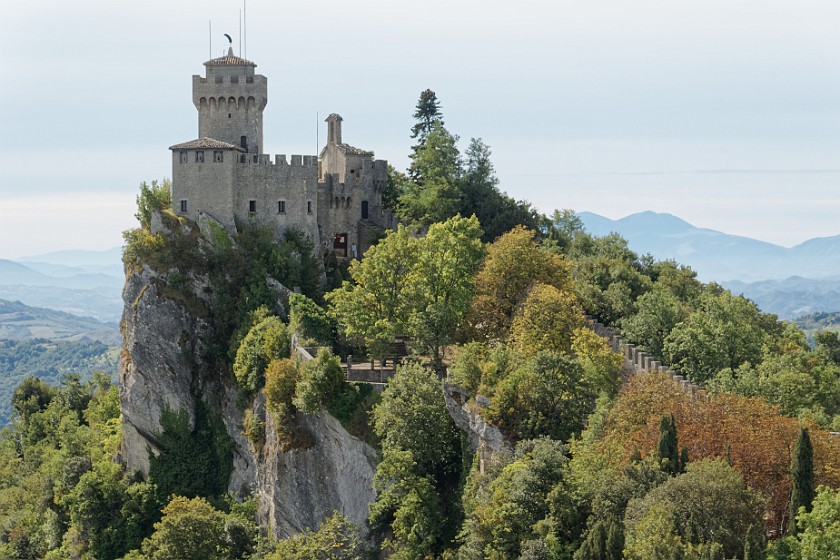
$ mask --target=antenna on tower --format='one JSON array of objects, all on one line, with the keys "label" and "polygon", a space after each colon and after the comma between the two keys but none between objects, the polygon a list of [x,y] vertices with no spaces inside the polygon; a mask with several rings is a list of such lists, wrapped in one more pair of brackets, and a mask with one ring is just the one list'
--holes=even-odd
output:
[{"label": "antenna on tower", "polygon": [[319,153],[318,150],[320,144],[319,139],[320,124],[319,119],[319,114],[316,110],[316,152],[315,150],[316,158]]},{"label": "antenna on tower", "polygon": [[247,19],[246,4],[246,0],[243,0],[243,8],[242,12],[243,26],[243,30],[242,30],[244,46],[245,50],[242,56],[247,59]]},{"label": "antenna on tower", "polygon": [[239,54],[241,58],[243,56],[242,45],[242,10],[240,10],[239,13]]},{"label": "antenna on tower", "polygon": [[209,28],[209,58],[211,59],[213,58],[212,53],[212,20],[208,20]]}]

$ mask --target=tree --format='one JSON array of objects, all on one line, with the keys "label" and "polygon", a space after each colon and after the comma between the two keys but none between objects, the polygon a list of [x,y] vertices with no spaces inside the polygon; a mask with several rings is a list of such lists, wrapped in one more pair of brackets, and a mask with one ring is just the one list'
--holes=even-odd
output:
[{"label": "tree", "polygon": [[736,369],[745,362],[757,363],[761,360],[763,347],[769,336],[764,329],[765,320],[754,303],[740,296],[734,296],[728,292],[708,289],[699,298],[696,309],[689,314],[684,321],[675,326],[666,340],[663,350],[670,364],[696,382],[703,382],[724,368]]},{"label": "tree", "polygon": [[660,423],[660,436],[658,448],[658,453],[661,469],[675,477],[680,471],[677,434],[676,427],[673,415],[668,416],[662,416]]},{"label": "tree", "polygon": [[575,332],[586,324],[583,310],[574,294],[570,292],[563,292],[553,286],[545,284],[534,284],[514,315],[510,330],[511,344],[525,354],[532,354],[542,350],[564,353],[570,353]]},{"label": "tree", "polygon": [[478,220],[456,216],[442,223],[433,224],[424,238],[413,238],[402,225],[396,232],[391,232],[376,246],[369,250],[364,260],[353,264],[349,270],[356,284],[345,283],[343,287],[327,295],[332,312],[350,338],[362,339],[371,351],[381,356],[389,353],[396,334],[410,334],[422,350],[431,352],[435,363],[439,363],[443,347],[450,342],[455,331],[469,307],[473,291],[472,278],[483,254]]},{"label": "tree", "polygon": [[277,316],[269,316],[251,327],[236,351],[236,355],[233,365],[233,372],[239,385],[250,391],[256,391],[263,383],[265,369],[272,360],[288,358],[290,350],[290,340],[286,325]]},{"label": "tree", "polygon": [[565,355],[543,351],[522,364],[500,382],[491,401],[488,418],[516,439],[524,439],[545,436],[564,441],[582,429],[584,420],[594,407],[596,394],[584,378],[581,366]]},{"label": "tree", "polygon": [[422,143],[425,138],[431,131],[435,123],[444,124],[442,115],[440,102],[437,98],[435,92],[430,89],[427,89],[421,92],[413,117],[418,121],[412,128],[411,138],[419,138],[418,143]]},{"label": "tree", "polygon": [[480,241],[481,231],[479,223],[475,216],[468,218],[457,216],[442,223],[432,224],[426,236],[421,241],[414,273],[413,298],[415,306],[408,321],[408,329],[413,338],[424,350],[431,351],[435,365],[440,368],[443,347],[451,342],[454,333],[468,310],[473,294],[472,278],[484,254],[484,249]]},{"label": "tree", "polygon": [[278,542],[274,551],[266,556],[264,560],[357,560],[365,556],[365,548],[360,537],[360,529],[337,511],[325,520],[317,531],[308,530],[301,534]]},{"label": "tree", "polygon": [[522,303],[533,285],[540,283],[552,286],[562,292],[569,292],[572,286],[568,262],[561,256],[537,245],[534,231],[518,226],[497,239],[488,249],[487,254],[475,278],[476,293],[471,306],[469,322],[474,335],[477,339],[487,342],[494,341],[498,342],[506,339],[517,307]]},{"label": "tree", "polygon": [[796,523],[797,516],[800,511],[810,512],[814,496],[813,449],[807,427],[802,427],[792,454],[790,475],[792,486],[790,502],[790,533],[796,533],[798,529]]},{"label": "tree", "polygon": [[744,560],[766,560],[766,550],[767,546],[765,533],[763,528],[759,525],[751,525],[748,530],[745,538],[744,549]]},{"label": "tree", "polygon": [[370,351],[381,357],[389,352],[391,343],[396,335],[405,333],[413,307],[414,280],[413,273],[418,258],[419,242],[401,224],[396,231],[389,232],[384,239],[367,251],[364,260],[352,262],[349,271],[355,283],[345,281],[342,287],[326,295],[331,312],[348,338],[365,343]]},{"label": "tree", "polygon": [[291,331],[296,333],[305,340],[312,340],[321,345],[331,346],[335,338],[335,323],[328,315],[325,310],[311,299],[299,293],[291,293],[289,297],[289,327]]},{"label": "tree", "polygon": [[623,360],[621,356],[613,351],[604,338],[599,336],[590,328],[584,327],[574,330],[572,338],[572,352],[578,362],[583,368],[585,380],[597,394],[605,394],[612,398],[616,395],[621,385]]},{"label": "tree", "polygon": [[641,295],[636,302],[637,312],[622,323],[622,332],[627,339],[657,357],[663,357],[663,345],[666,338],[671,331],[683,318],[682,306],[678,298],[669,291],[655,287],[654,289]]},{"label": "tree", "polygon": [[458,137],[452,134],[436,121],[425,139],[416,147],[411,157],[412,161],[408,171],[412,181],[399,199],[398,210],[401,216],[412,223],[425,227],[436,222],[441,222],[457,214],[460,202],[459,180],[462,171],[461,167],[460,154],[457,148]]},{"label": "tree", "polygon": [[801,545],[801,554],[802,560],[820,560],[837,558],[840,550],[840,490],[822,486],[817,489],[810,512],[800,509],[796,525],[799,530],[798,538]]},{"label": "tree", "polygon": [[411,451],[419,472],[433,474],[437,482],[459,471],[458,466],[460,439],[457,429],[446,410],[439,379],[433,372],[415,363],[408,363],[399,367],[383,393],[382,400],[373,410],[373,422],[375,433],[382,439],[382,449],[395,449]]},{"label": "tree", "polygon": [[150,560],[230,560],[243,559],[249,556],[253,546],[233,546],[239,540],[232,537],[243,528],[252,538],[256,537],[256,528],[243,526],[243,520],[234,515],[227,515],[215,509],[203,498],[188,499],[180,496],[175,496],[164,509],[162,519],[154,525],[155,532],[143,542],[142,549],[144,556]]},{"label": "tree", "polygon": [[460,198],[459,213],[464,216],[476,215],[483,230],[482,241],[491,242],[517,225],[522,225],[536,230],[540,224],[538,213],[525,201],[516,201],[499,190],[497,177],[490,157],[491,153],[490,148],[479,138],[472,138],[465,154],[466,158],[465,169],[460,182]]},{"label": "tree", "polygon": [[143,229],[148,230],[151,224],[151,218],[152,212],[165,210],[171,207],[171,183],[169,179],[164,179],[160,185],[156,179],[149,186],[145,181],[140,184],[140,194],[137,195],[136,200],[138,212],[134,215]]},{"label": "tree", "polygon": [[[651,491],[643,498],[633,500],[629,503],[625,517],[627,532],[628,549],[632,549],[644,538],[648,538],[643,529],[651,515],[669,518],[673,528],[662,532],[666,535],[671,534],[679,543],[675,548],[691,549],[688,545],[699,546],[721,545],[723,554],[728,558],[742,557],[746,535],[749,528],[762,522],[762,496],[746,487],[740,474],[721,460],[692,462],[685,474],[671,478]],[[627,555],[639,559],[640,555]]]},{"label": "tree", "polygon": [[344,380],[344,373],[338,360],[329,349],[321,348],[315,358],[302,366],[300,378],[296,383],[294,403],[295,407],[303,412],[310,413],[318,412],[339,390]]}]

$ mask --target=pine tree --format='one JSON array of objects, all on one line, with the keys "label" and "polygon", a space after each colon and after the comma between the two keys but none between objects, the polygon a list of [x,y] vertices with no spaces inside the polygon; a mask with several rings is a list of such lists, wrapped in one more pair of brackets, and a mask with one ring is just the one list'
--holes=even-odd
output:
[{"label": "pine tree", "polygon": [[658,454],[660,461],[661,468],[673,476],[679,473],[679,452],[676,427],[673,415],[662,417],[660,423],[660,437],[658,449]]},{"label": "pine tree", "polygon": [[412,128],[411,138],[419,138],[418,145],[422,144],[436,121],[441,127],[444,124],[442,115],[440,102],[437,98],[435,92],[430,89],[427,89],[421,92],[413,117],[418,121]]},{"label": "pine tree", "polygon": [[796,524],[796,517],[801,506],[807,512],[811,510],[814,494],[813,450],[809,435],[808,428],[802,428],[792,455],[791,472],[791,478],[792,488],[790,504],[790,515],[789,529],[794,535],[797,531]]}]

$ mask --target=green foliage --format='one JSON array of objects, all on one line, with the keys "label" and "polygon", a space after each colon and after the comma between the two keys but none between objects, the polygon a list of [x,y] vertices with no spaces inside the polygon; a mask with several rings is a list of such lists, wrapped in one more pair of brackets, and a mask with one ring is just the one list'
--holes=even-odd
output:
[{"label": "green foliage", "polygon": [[170,208],[172,203],[171,194],[171,181],[165,178],[160,185],[156,179],[149,186],[145,181],[140,184],[140,194],[137,195],[136,200],[138,212],[134,215],[140,224],[142,228],[148,230],[151,224],[151,214],[155,211],[162,211]]},{"label": "green foliage", "polygon": [[[565,447],[559,442],[543,438],[538,440],[520,442],[516,447],[515,454],[507,464],[494,465],[475,482],[472,490],[469,485],[465,491],[471,498],[465,530],[461,537],[465,550],[474,552],[474,557],[499,559],[519,557],[525,542],[542,539],[548,542],[557,542],[558,532],[580,530],[573,525],[576,517],[564,484]],[[537,545],[533,543],[528,546],[529,554],[535,554],[538,549],[554,548],[550,545]]]},{"label": "green foliage", "polygon": [[390,353],[392,341],[397,334],[410,334],[422,349],[430,351],[438,361],[444,345],[451,341],[454,332],[467,310],[472,293],[471,277],[481,257],[480,231],[477,220],[455,217],[441,224],[433,224],[426,237],[419,239],[412,237],[407,229],[400,226],[396,232],[391,232],[377,245],[368,250],[364,260],[354,262],[349,269],[355,284],[345,283],[342,288],[327,295],[332,311],[348,338],[363,341],[373,354],[381,357]]},{"label": "green foliage", "polygon": [[266,368],[271,361],[289,357],[290,347],[290,337],[286,326],[277,316],[269,316],[254,325],[247,333],[238,347],[233,365],[233,373],[240,386],[248,391],[256,391],[263,383]]},{"label": "green foliage", "polygon": [[527,201],[516,201],[499,190],[494,168],[490,158],[491,154],[490,149],[481,139],[472,138],[465,154],[466,158],[465,169],[460,182],[460,200],[459,213],[464,216],[476,215],[484,232],[480,240],[491,243],[501,235],[519,225],[523,225],[536,231],[541,224],[541,220],[537,211]]},{"label": "green foliage", "polygon": [[294,293],[289,296],[289,326],[291,331],[297,333],[302,339],[315,341],[318,345],[332,346],[335,340],[335,322],[330,318],[325,310],[312,300],[302,294]]},{"label": "green foliage", "polygon": [[641,295],[636,302],[637,312],[622,322],[622,331],[625,337],[631,342],[654,355],[659,357],[663,356],[663,347],[666,337],[682,319],[684,314],[680,300],[668,290],[656,288]]},{"label": "green foliage", "polygon": [[422,141],[416,146],[410,157],[412,161],[409,170],[409,175],[414,181],[406,185],[406,191],[399,197],[398,208],[400,215],[411,223],[426,227],[437,222],[442,222],[456,215],[458,211],[460,196],[458,184],[461,173],[460,155],[456,145],[458,138],[445,129],[441,121],[436,121],[431,124],[431,129]]},{"label": "green foliage", "polygon": [[295,390],[294,405],[298,410],[308,413],[315,413],[322,409],[331,398],[338,393],[345,377],[339,361],[328,349],[320,349],[315,358],[303,365]]},{"label": "green foliage", "polygon": [[756,525],[751,525],[748,530],[745,538],[744,549],[744,560],[766,560],[766,555],[767,543],[763,528]]},{"label": "green foliage", "polygon": [[559,255],[538,245],[535,232],[522,227],[516,227],[496,240],[489,248],[474,281],[476,293],[471,306],[469,321],[473,338],[486,342],[502,342],[506,340],[515,314],[533,286],[540,284],[551,286],[566,294],[572,288],[568,261]]},{"label": "green foliage", "polygon": [[349,521],[338,512],[334,512],[331,516],[324,520],[317,532],[308,530],[302,534],[291,538],[279,541],[274,551],[265,557],[265,560],[358,560],[365,557],[367,551],[360,537],[360,529]]},{"label": "green foliage", "polygon": [[233,467],[234,443],[226,432],[223,422],[201,399],[195,399],[194,424],[191,428],[189,415],[186,410],[174,411],[164,408],[160,421],[163,432],[156,436],[159,454],[155,455],[150,449],[149,481],[156,485],[161,499],[174,495],[193,497],[215,497],[225,494]]},{"label": "green foliage", "polygon": [[382,400],[373,412],[374,430],[381,439],[383,451],[392,448],[411,452],[420,472],[433,474],[437,481],[459,473],[460,439],[456,428],[446,410],[441,389],[441,382],[433,372],[413,362],[399,367],[382,395]]},{"label": "green foliage", "polygon": [[673,415],[668,416],[663,416],[660,421],[660,437],[658,447],[658,456],[661,468],[672,476],[676,476],[681,470],[678,451],[678,441],[676,425]]},{"label": "green foliage", "polygon": [[[61,382],[62,376],[80,374],[85,381],[91,378],[91,370],[99,370],[116,375],[117,358],[114,350],[97,341],[52,341],[44,339],[20,340],[0,340],[0,427],[8,424],[13,414],[21,415],[27,413],[28,407],[38,407],[47,396],[43,394],[34,397],[36,402],[27,404],[23,402],[34,396],[29,391],[43,392],[52,390],[36,389],[36,378],[47,385],[56,386]],[[24,392],[15,397],[16,387]],[[33,378],[25,382],[33,385],[20,385],[29,378]]]},{"label": "green foliage", "polygon": [[650,278],[644,274],[643,266],[636,254],[629,250],[626,241],[615,233],[608,236],[589,240],[589,246],[572,252],[574,258],[574,268],[575,290],[586,311],[604,324],[617,325],[635,312],[635,301],[650,287]]},{"label": "green foliage", "polygon": [[371,507],[370,523],[377,535],[389,530],[395,537],[383,543],[384,549],[391,549],[396,558],[419,558],[431,551],[440,551],[452,538],[460,520],[455,496],[461,473],[461,438],[445,407],[439,379],[430,371],[414,363],[400,366],[384,392],[381,401],[373,410],[374,431],[381,441],[383,460],[377,468],[376,478],[377,500]]},{"label": "green foliage", "polygon": [[[762,524],[763,499],[755,492],[745,487],[741,475],[725,462],[704,460],[690,464],[685,474],[673,477],[653,489],[643,498],[631,500],[625,513],[628,558],[671,558],[676,550],[688,555],[702,545],[707,552],[714,550],[711,545],[719,545],[727,558],[742,557],[745,538],[749,527]],[[665,556],[658,555],[669,549]]]},{"label": "green foliage", "polygon": [[584,312],[573,293],[559,290],[553,286],[544,284],[534,284],[514,315],[510,330],[511,344],[523,353],[532,354],[542,350],[570,354],[574,332],[584,326],[585,322]]},{"label": "green foliage", "polygon": [[810,512],[814,496],[814,483],[813,450],[809,434],[808,428],[801,428],[796,444],[792,453],[790,474],[792,486],[790,504],[790,532],[796,533],[798,529],[796,523],[797,516],[800,511]]},{"label": "green foliage", "polygon": [[610,397],[615,397],[621,385],[623,360],[621,356],[614,352],[608,345],[605,339],[599,336],[593,331],[587,328],[579,328],[573,334],[572,346],[571,350],[578,363],[582,366],[586,383],[590,385],[596,394],[604,394]]},{"label": "green foliage", "polygon": [[586,416],[594,407],[596,394],[591,385],[585,381],[582,366],[563,355],[550,352],[540,352],[520,366],[500,382],[492,399],[488,418],[516,439],[527,439],[544,435],[563,441],[581,430]]},{"label": "green foliage", "polygon": [[425,139],[432,130],[435,123],[443,125],[443,121],[440,102],[437,98],[435,92],[430,89],[422,91],[415,110],[414,117],[417,122],[412,128],[411,138],[418,138],[418,144],[422,144]]},{"label": "green foliage", "polygon": [[840,490],[821,486],[817,490],[810,513],[800,509],[797,519],[798,536],[802,560],[813,560],[835,558],[840,550]]},{"label": "green foliage", "polygon": [[755,304],[744,298],[724,291],[707,290],[700,297],[696,307],[682,322],[675,326],[666,339],[663,350],[671,365],[697,382],[705,381],[724,368],[734,369],[746,362],[756,363],[761,360],[764,345],[768,340],[768,335],[764,328],[765,321]]},{"label": "green foliage", "polygon": [[253,522],[235,514],[226,514],[214,508],[204,498],[195,498],[189,499],[182,496],[175,496],[163,510],[163,517],[154,526],[154,533],[142,543],[143,557],[149,560],[235,560],[249,558],[253,550],[257,535],[257,528]]}]

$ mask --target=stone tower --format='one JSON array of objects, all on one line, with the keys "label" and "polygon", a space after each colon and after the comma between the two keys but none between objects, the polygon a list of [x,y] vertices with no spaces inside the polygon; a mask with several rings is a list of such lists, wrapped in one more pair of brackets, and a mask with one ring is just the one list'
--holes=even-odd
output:
[{"label": "stone tower", "polygon": [[199,138],[210,138],[241,147],[246,153],[259,154],[263,146],[263,111],[267,103],[267,80],[265,76],[255,74],[256,64],[248,60],[235,56],[231,47],[227,55],[205,62],[206,76],[193,75],[193,102],[199,113]]}]

